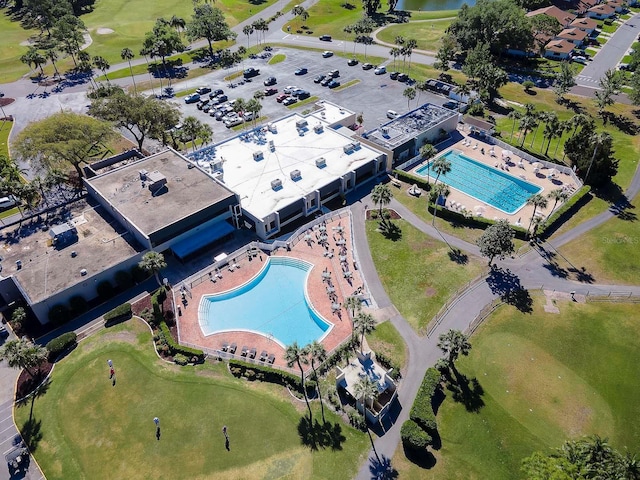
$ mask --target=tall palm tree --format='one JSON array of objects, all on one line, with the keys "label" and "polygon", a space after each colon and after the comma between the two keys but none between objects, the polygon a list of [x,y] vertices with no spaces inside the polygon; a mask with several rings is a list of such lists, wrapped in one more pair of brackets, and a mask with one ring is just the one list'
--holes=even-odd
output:
[{"label": "tall palm tree", "polygon": [[371,314],[363,312],[359,312],[357,316],[354,319],[354,328],[361,331],[361,353],[363,352],[364,340],[365,334],[370,332],[375,329],[375,319]]},{"label": "tall palm tree", "polygon": [[[438,149],[433,145],[429,143],[425,143],[419,150],[419,153],[423,161],[428,161],[432,158],[438,153]],[[428,162],[427,165],[428,183],[430,180],[430,176],[431,162]]]},{"label": "tall palm tree", "polygon": [[431,198],[434,204],[434,212],[432,220],[432,225],[435,225],[435,221],[437,214],[438,204],[438,200],[441,196],[446,199],[450,194],[450,190],[447,184],[441,183],[435,185],[430,194]]},{"label": "tall palm tree", "polygon": [[352,319],[355,319],[356,311],[360,311],[362,307],[362,303],[357,297],[353,296],[349,296],[344,301],[343,305],[351,314]]},{"label": "tall palm tree", "polygon": [[369,436],[372,448],[379,462],[380,460],[374,444],[373,438],[369,429],[366,417],[367,401],[372,401],[377,398],[378,392],[377,385],[370,379],[368,375],[364,375],[354,386],[354,394],[357,400],[361,402],[363,409],[363,415],[365,427]]},{"label": "tall palm tree", "polygon": [[559,120],[555,112],[548,112],[546,119],[545,127],[543,131],[543,141],[540,150],[541,152],[544,145],[544,140],[547,140],[547,144],[545,152],[545,156],[547,156],[551,141],[556,135],[558,131],[559,125]]},{"label": "tall palm tree", "polygon": [[315,340],[306,347],[311,364],[312,369],[314,373],[314,377],[316,381],[318,396],[320,401],[322,418],[324,423],[326,422],[325,418],[323,401],[321,392],[320,387],[320,380],[316,370],[316,361],[321,364],[327,358],[326,351],[323,345]]},{"label": "tall palm tree", "polygon": [[10,368],[24,369],[32,379],[34,376],[33,369],[38,367],[47,357],[48,351],[44,346],[37,345],[26,339],[8,340],[0,349],[0,359],[5,359]]},{"label": "tall palm tree", "polygon": [[531,149],[533,149],[533,145],[535,141],[537,134],[537,132],[541,124],[547,121],[548,116],[548,112],[539,112],[536,116],[536,120],[537,120],[535,128],[530,146]]},{"label": "tall palm tree", "polygon": [[285,353],[285,360],[289,368],[293,367],[293,365],[297,365],[299,368],[301,376],[301,385],[306,404],[308,408],[309,416],[309,425],[312,426],[312,412],[306,390],[305,386],[303,364],[307,365],[309,361],[307,357],[308,352],[303,348],[299,347],[297,342],[295,342],[288,346]]},{"label": "tall palm tree", "polygon": [[169,25],[174,29],[175,29],[179,36],[182,37],[182,35],[185,29],[186,25],[186,21],[182,18],[175,15],[173,15],[169,21]]},{"label": "tall palm tree", "polygon": [[558,139],[558,141],[554,150],[553,156],[555,160],[557,153],[558,149],[562,139],[563,134],[568,131],[571,127],[571,122],[570,120],[566,120],[564,121],[560,121],[557,128],[556,136]]},{"label": "tall palm tree", "polygon": [[159,275],[159,271],[167,267],[163,254],[158,252],[152,251],[148,251],[142,258],[138,265],[141,268],[145,271],[154,275],[159,285],[162,285]]},{"label": "tall palm tree", "polygon": [[606,132],[602,132],[598,133],[595,133],[591,136],[590,141],[594,146],[594,150],[585,175],[583,179],[584,183],[586,183],[590,172],[596,157],[599,149],[602,144],[607,142],[611,140],[610,134]]},{"label": "tall palm tree", "polygon": [[451,171],[451,162],[444,157],[440,157],[435,159],[432,163],[432,167],[435,173],[437,174],[435,179],[434,184],[437,184],[438,180],[441,175],[445,175]]},{"label": "tall palm tree", "polygon": [[108,84],[110,82],[107,75],[107,71],[110,67],[109,63],[104,57],[100,56],[95,56],[92,58],[92,62],[95,67],[102,71]]},{"label": "tall palm tree", "polygon": [[54,68],[55,74],[54,76],[59,78],[60,76],[56,63],[59,57],[57,52],[56,52],[55,48],[50,48],[45,51],[45,55],[51,62]]},{"label": "tall palm tree", "polygon": [[372,200],[374,203],[379,205],[379,214],[382,218],[382,210],[384,205],[388,205],[393,197],[393,195],[388,185],[386,184],[377,184],[373,189],[371,195]]},{"label": "tall palm tree", "polygon": [[455,368],[455,362],[460,355],[467,356],[472,347],[469,341],[469,336],[458,330],[451,329],[440,335],[439,338],[438,347],[442,350],[445,355],[445,358],[448,364],[452,369]]},{"label": "tall palm tree", "polygon": [[577,132],[578,128],[582,127],[588,124],[590,121],[589,117],[588,117],[584,114],[578,113],[580,114],[576,114],[570,119],[571,125],[572,125],[574,129],[571,135],[571,137],[575,136]]},{"label": "tall palm tree", "polygon": [[521,119],[519,123],[520,130],[522,131],[522,139],[521,137],[520,147],[523,147],[527,135],[529,131],[533,130],[537,124],[537,122],[534,116],[525,114]]},{"label": "tall palm tree", "polygon": [[538,193],[538,194],[533,195],[526,201],[527,205],[533,205],[533,210],[530,223],[527,231],[528,233],[533,223],[534,219],[538,208],[546,208],[548,204],[547,199],[542,194]]},{"label": "tall palm tree", "polygon": [[393,69],[396,70],[396,58],[401,55],[401,51],[399,48],[395,47],[394,47],[389,51],[389,55],[393,57]]},{"label": "tall palm tree", "polygon": [[414,39],[408,39],[405,46],[406,54],[408,58],[408,69],[407,74],[410,74],[411,62],[411,56],[413,51],[417,46],[417,41]]},{"label": "tall palm tree", "polygon": [[133,82],[134,88],[134,94],[137,94],[137,88],[132,68],[131,61],[134,57],[135,56],[132,50],[128,48],[125,48],[121,50],[121,54],[120,55],[123,60],[127,60],[129,65],[131,77]]},{"label": "tall palm tree", "polygon": [[551,210],[552,212],[554,211],[556,207],[558,202],[567,200],[568,196],[568,193],[562,189],[554,189],[547,194],[547,198],[555,201]]},{"label": "tall palm tree", "polygon": [[416,96],[416,92],[415,88],[411,87],[404,88],[403,95],[406,99],[407,97],[408,106],[408,110],[410,107],[410,101],[414,99]]},{"label": "tall palm tree", "polygon": [[248,24],[243,27],[242,31],[247,37],[247,48],[251,47],[250,46],[250,35],[254,33],[254,29],[252,25]]},{"label": "tall palm tree", "polygon": [[512,142],[516,123],[516,121],[522,118],[522,116],[520,112],[516,110],[512,110],[508,115],[508,118],[512,120],[513,121],[511,134],[510,138]]}]

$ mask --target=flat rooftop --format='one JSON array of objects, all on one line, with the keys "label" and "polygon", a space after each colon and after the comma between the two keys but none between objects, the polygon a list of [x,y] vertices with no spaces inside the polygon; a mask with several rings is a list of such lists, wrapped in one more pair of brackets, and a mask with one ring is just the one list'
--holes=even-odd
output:
[{"label": "flat rooftop", "polygon": [[[312,116],[304,117],[299,114],[293,114],[271,123],[275,133],[265,128],[252,130],[225,141],[208,150],[206,160],[198,160],[198,163],[222,164],[224,174],[223,183],[240,196],[242,208],[257,218],[261,219],[341,177],[346,173],[356,169],[380,156],[381,152],[363,145],[348,154],[342,148],[355,141],[324,125]],[[298,130],[296,122],[307,120],[307,125],[301,135]],[[274,190],[270,183],[278,178],[282,183],[281,188]],[[323,157],[327,165],[319,169],[315,161]],[[296,180],[291,179],[291,173],[294,169],[300,171],[300,177]],[[314,126],[322,126],[321,131],[316,132]],[[254,160],[254,153],[263,157]],[[268,143],[273,141],[273,150]]]},{"label": "flat rooftop", "polygon": [[320,100],[314,105],[319,109],[312,112],[309,117],[328,125],[332,125],[342,121],[355,113],[338,105],[324,100]]},{"label": "flat rooftop", "polygon": [[[148,235],[234,195],[229,189],[214,180],[210,176],[173,150],[167,150],[87,180],[89,184],[117,210],[141,231]],[[150,174],[157,172],[166,178],[166,185],[155,193],[150,190],[149,181],[143,182],[140,177],[140,170],[145,170]]]},{"label": "flat rooftop", "polygon": [[449,109],[431,104],[425,104],[388,122],[375,129],[365,133],[364,137],[383,147],[391,150],[411,139],[430,129],[453,116],[457,116],[458,113]]},{"label": "flat rooftop", "polygon": [[[90,277],[124,261],[140,251],[140,247],[126,231],[98,205],[85,200],[80,200],[49,214],[49,221],[35,221],[3,230],[0,236],[0,248],[2,259],[2,277],[14,275],[33,303],[39,302],[78,283],[85,282]],[[53,226],[72,221],[77,230],[79,240],[61,249],[51,246],[49,231]],[[22,268],[18,269],[15,263],[21,260]],[[81,269],[86,269],[87,275],[81,275]],[[76,255],[72,256],[74,250]]]}]

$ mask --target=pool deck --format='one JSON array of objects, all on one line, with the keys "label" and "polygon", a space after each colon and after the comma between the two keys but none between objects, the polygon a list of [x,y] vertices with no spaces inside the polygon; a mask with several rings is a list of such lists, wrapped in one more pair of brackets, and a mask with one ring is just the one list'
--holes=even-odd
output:
[{"label": "pool deck", "polygon": [[[540,194],[546,196],[550,191],[561,188],[576,189],[576,185],[571,177],[565,174],[559,174],[552,178],[548,178],[549,169],[542,168],[536,173],[532,164],[514,154],[508,163],[502,158],[503,148],[486,143],[480,138],[468,135],[463,131],[459,131],[463,138],[455,144],[438,153],[438,157],[451,150],[457,150],[466,156],[474,160],[543,188]],[[481,216],[491,219],[505,219],[511,224],[528,227],[533,213],[533,206],[525,205],[512,214],[508,214],[482,201],[472,197],[452,187],[445,206],[452,211],[462,211],[454,207],[456,204],[464,206],[473,216]],[[549,199],[547,209],[536,208],[536,215],[545,218],[553,212],[554,200]],[[411,169],[412,173],[419,176],[415,171],[428,162],[423,162]],[[556,209],[561,206],[563,202],[558,202]],[[494,155],[489,154],[492,147],[494,151]],[[436,177],[432,173],[431,182]],[[480,153],[484,148],[484,154]]]},{"label": "pool deck", "polygon": [[[334,285],[338,303],[342,305],[345,298],[353,294],[355,290],[364,285],[360,270],[354,269],[354,261],[350,217],[344,217],[327,223],[327,232],[329,251],[334,250],[333,258],[324,255],[325,249],[316,242],[317,225],[311,234],[308,242],[302,239],[292,247],[291,251],[281,248],[273,252],[271,256],[287,256],[307,261],[313,265],[308,277],[307,294],[315,310],[326,320],[333,324],[331,331],[321,341],[328,354],[350,336],[353,330],[349,312],[342,308],[336,312],[332,312],[332,302],[329,298],[321,273],[327,268],[331,273],[331,279]],[[262,351],[275,355],[274,367],[287,368],[284,359],[285,349],[276,342],[263,335],[249,332],[239,331],[217,333],[205,336],[202,331],[198,321],[198,306],[203,295],[223,292],[237,287],[245,283],[259,272],[268,255],[263,252],[253,259],[245,258],[236,263],[241,267],[231,272],[227,269],[221,271],[222,277],[214,283],[208,280],[192,287],[191,291],[192,295],[186,306],[181,305],[182,315],[178,317],[180,337],[180,342],[196,345],[206,349],[220,350],[224,343],[236,343],[237,347],[235,358],[244,360],[240,354],[243,346],[257,349],[257,361]],[[335,231],[339,226],[343,228],[347,251],[346,259],[352,274],[351,283],[343,277],[338,252],[342,248],[335,243],[341,238]],[[208,275],[206,268],[202,273]],[[176,302],[181,301],[177,295]]]}]

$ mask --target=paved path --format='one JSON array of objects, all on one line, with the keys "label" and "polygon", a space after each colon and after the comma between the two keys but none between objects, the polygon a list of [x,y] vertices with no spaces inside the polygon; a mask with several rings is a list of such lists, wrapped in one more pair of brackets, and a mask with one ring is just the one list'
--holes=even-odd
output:
[{"label": "paved path", "polygon": [[640,25],[640,14],[636,14],[621,25],[618,28],[595,56],[592,61],[588,63],[576,78],[576,83],[581,86],[597,88],[600,80],[608,70],[615,69],[636,39],[638,34],[638,28]]}]

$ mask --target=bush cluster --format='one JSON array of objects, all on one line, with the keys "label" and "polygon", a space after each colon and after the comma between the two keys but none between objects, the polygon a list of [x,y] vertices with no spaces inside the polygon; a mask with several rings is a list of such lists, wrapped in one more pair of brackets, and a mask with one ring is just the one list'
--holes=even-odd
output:
[{"label": "bush cluster", "polygon": [[[301,382],[299,377],[291,373],[283,371],[264,365],[256,364],[245,362],[239,360],[231,359],[229,362],[229,369],[232,374],[237,377],[244,377],[250,380],[258,380],[285,386],[294,391],[302,394]],[[308,394],[315,391],[317,384],[314,380],[306,380],[305,384]]]},{"label": "bush cluster", "polygon": [[112,297],[114,293],[114,288],[108,280],[104,280],[97,285],[96,290],[98,295],[102,300],[106,300]]},{"label": "bush cluster", "polygon": [[53,339],[47,343],[45,347],[48,351],[48,355],[49,361],[54,361],[57,357],[68,349],[76,345],[77,341],[77,336],[75,332],[68,332]]},{"label": "bush cluster", "polygon": [[348,359],[351,355],[353,351],[358,345],[358,338],[353,336],[351,338],[333,352],[323,363],[318,370],[319,375],[323,375],[332,368],[342,361]]},{"label": "bush cluster", "polygon": [[400,371],[400,367],[391,359],[385,355],[381,352],[376,352],[375,355],[376,361],[386,369],[391,371],[389,375],[395,380],[398,380],[401,376]]},{"label": "bush cluster", "polygon": [[550,234],[565,221],[573,215],[586,201],[591,190],[590,185],[585,185],[578,190],[578,191],[550,216],[547,220],[538,230],[538,235],[542,237],[548,234]]},{"label": "bush cluster", "polygon": [[189,359],[184,355],[180,353],[178,353],[174,355],[174,362],[179,365],[184,366],[188,364],[189,363]]},{"label": "bush cluster", "polygon": [[121,290],[125,290],[133,286],[134,282],[133,277],[131,273],[125,270],[120,270],[115,273],[115,283],[119,286]]},{"label": "bush cluster", "polygon": [[168,347],[168,353],[174,357],[179,354],[184,355],[192,363],[200,363],[204,361],[205,355],[203,351],[180,345],[173,338],[167,325],[163,320],[159,324],[160,330]]},{"label": "bush cluster", "polygon": [[[447,208],[438,208],[437,217],[452,220],[467,225],[485,229],[489,226],[494,225],[497,221],[483,217],[473,216],[467,216],[462,213],[446,209]],[[526,239],[527,231],[525,228],[512,225],[509,225],[515,233],[515,237],[521,239]],[[434,203],[428,203],[428,211],[433,214],[434,212]]]},{"label": "bush cluster", "polygon": [[89,307],[87,301],[83,297],[79,295],[74,295],[69,300],[69,306],[70,312],[72,316],[78,316],[87,311]]},{"label": "bush cluster", "polygon": [[105,314],[103,316],[105,326],[109,326],[124,320],[131,318],[132,314],[131,305],[130,303],[125,303],[116,307]]},{"label": "bush cluster", "polygon": [[432,433],[437,432],[437,424],[432,405],[432,399],[437,389],[440,388],[440,382],[441,374],[433,367],[427,370],[417,394],[410,412],[410,419],[405,422],[401,429],[401,436],[404,444],[409,448],[418,449],[422,449],[432,443]]},{"label": "bush cluster", "polygon": [[49,321],[55,325],[60,325],[64,323],[70,319],[71,313],[69,309],[66,305],[62,304],[57,304],[50,309],[48,313],[48,317]]},{"label": "bush cluster", "polygon": [[431,191],[431,184],[423,178],[416,176],[402,170],[393,170],[393,176],[398,179],[411,185],[416,184],[420,188],[426,191]]}]

